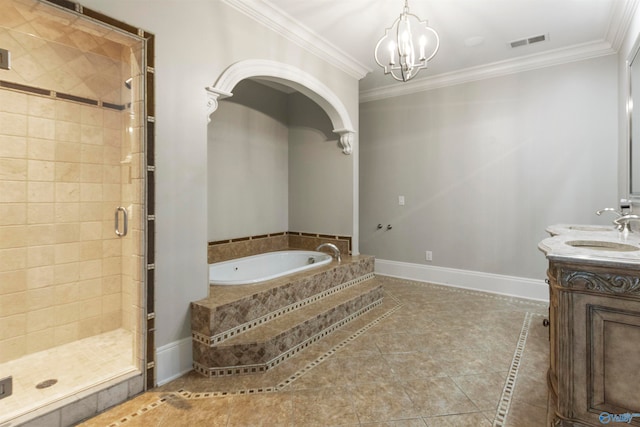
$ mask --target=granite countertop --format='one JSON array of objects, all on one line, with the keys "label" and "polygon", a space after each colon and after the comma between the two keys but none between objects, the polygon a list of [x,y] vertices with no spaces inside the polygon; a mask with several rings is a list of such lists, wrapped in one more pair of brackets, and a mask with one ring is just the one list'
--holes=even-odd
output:
[{"label": "granite countertop", "polygon": [[[559,261],[576,262],[607,267],[630,267],[640,269],[640,233],[634,232],[620,232],[612,226],[564,224],[550,226],[545,230],[552,236],[541,241],[538,247],[546,256],[550,260]],[[625,250],[607,249],[607,246],[617,248]],[[597,245],[604,245],[600,250]],[[638,250],[628,250],[635,248]]]}]

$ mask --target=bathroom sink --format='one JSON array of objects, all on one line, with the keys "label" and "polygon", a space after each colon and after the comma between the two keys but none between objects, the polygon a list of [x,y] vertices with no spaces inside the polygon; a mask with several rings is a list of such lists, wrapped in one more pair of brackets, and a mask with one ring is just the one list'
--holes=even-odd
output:
[{"label": "bathroom sink", "polygon": [[612,231],[614,227],[610,226],[596,226],[580,225],[574,225],[576,226],[571,226],[567,227],[571,230],[580,231],[596,232],[601,231]]},{"label": "bathroom sink", "polygon": [[633,246],[633,245],[615,242],[594,240],[573,240],[565,242],[568,245],[573,247],[580,248],[602,251],[629,252],[635,251],[639,251],[640,247]]}]

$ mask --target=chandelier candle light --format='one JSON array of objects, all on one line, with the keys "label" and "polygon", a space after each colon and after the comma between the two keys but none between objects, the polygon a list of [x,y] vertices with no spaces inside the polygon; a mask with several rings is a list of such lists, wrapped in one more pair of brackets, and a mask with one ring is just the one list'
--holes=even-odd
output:
[{"label": "chandelier candle light", "polygon": [[417,16],[409,12],[408,0],[406,0],[403,11],[390,27],[385,30],[385,34],[377,43],[374,54],[376,62],[384,69],[384,74],[391,74],[394,79],[405,82],[416,76],[420,70],[427,67],[428,63],[435,55],[439,48],[439,38],[437,33],[433,28],[429,27],[427,21],[423,21]]}]

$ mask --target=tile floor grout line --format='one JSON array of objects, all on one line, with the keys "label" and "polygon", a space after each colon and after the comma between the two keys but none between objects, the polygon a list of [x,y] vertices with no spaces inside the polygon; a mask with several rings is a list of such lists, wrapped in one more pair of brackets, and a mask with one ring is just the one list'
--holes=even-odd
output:
[{"label": "tile floor grout line", "polygon": [[511,402],[516,384],[518,372],[526,344],[533,314],[527,311],[523,324],[511,365],[500,400],[493,423],[493,427],[502,427],[505,425],[509,411]]}]

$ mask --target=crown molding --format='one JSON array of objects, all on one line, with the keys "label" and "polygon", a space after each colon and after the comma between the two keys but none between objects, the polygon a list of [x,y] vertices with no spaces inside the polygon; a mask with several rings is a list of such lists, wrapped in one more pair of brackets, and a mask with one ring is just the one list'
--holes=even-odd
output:
[{"label": "crown molding", "polygon": [[541,53],[469,68],[453,72],[440,74],[425,78],[413,80],[405,83],[385,86],[360,92],[360,103],[367,102],[450,86],[512,74],[557,65],[604,56],[617,53],[608,41],[598,41],[554,50]]},{"label": "crown molding", "polygon": [[625,1],[619,1],[615,2],[611,15],[609,24],[605,39],[610,43],[613,49],[617,52],[619,51],[624,41],[627,32],[634,16],[640,0],[629,0]]},{"label": "crown molding", "polygon": [[294,19],[289,15],[266,0],[222,0],[222,2],[248,16],[297,45],[359,80],[372,70],[354,59],[342,50]]}]

